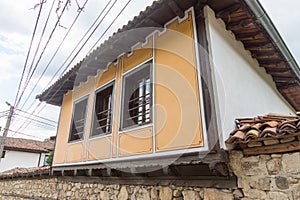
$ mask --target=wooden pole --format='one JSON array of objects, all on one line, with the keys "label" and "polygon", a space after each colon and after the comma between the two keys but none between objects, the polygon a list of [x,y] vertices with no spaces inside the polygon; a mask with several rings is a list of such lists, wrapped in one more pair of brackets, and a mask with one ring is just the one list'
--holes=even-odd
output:
[{"label": "wooden pole", "polygon": [[[8,106],[9,104],[10,108],[9,114],[7,119],[5,128],[4,129],[3,134],[0,145],[0,154],[2,158],[4,148],[5,142],[8,132],[10,125],[14,110],[14,107],[8,103],[6,102]],[[1,158],[0,161],[1,163]]]}]

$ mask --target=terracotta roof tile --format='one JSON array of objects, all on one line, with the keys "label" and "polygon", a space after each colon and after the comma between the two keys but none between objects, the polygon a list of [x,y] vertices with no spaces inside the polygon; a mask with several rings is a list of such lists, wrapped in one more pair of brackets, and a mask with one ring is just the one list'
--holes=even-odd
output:
[{"label": "terracotta roof tile", "polygon": [[16,168],[0,173],[0,179],[6,178],[19,177],[29,176],[44,175],[49,175],[50,173],[50,166],[44,166],[46,167],[42,167],[26,168]]},{"label": "terracotta roof tile", "polygon": [[[50,141],[51,142],[44,142],[33,140],[25,139],[21,138],[17,138],[7,137],[5,141],[5,144],[4,149],[7,150],[12,150],[30,152],[36,152],[40,153],[45,152],[45,153],[49,152],[54,149],[54,142]],[[3,137],[0,137],[0,141],[2,138]]]},{"label": "terracotta roof tile", "polygon": [[300,133],[300,116],[285,115],[273,114],[268,114],[268,115],[251,118],[244,118],[236,119],[237,124],[238,128],[233,131],[230,135],[230,138],[226,140],[227,143],[232,144],[238,144],[242,143],[247,144],[254,139],[260,138],[263,140],[270,137],[274,138],[278,138],[284,136],[284,135],[289,136],[287,135],[294,136]]}]

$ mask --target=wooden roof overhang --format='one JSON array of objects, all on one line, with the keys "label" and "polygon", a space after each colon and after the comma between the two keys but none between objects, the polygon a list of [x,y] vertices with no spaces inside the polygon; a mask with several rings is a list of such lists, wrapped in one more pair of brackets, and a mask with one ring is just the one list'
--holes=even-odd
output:
[{"label": "wooden roof overhang", "polygon": [[[300,78],[300,73],[299,68],[261,5],[256,1],[242,0],[238,1],[234,0],[204,0],[200,1],[194,0],[159,0],[154,3],[138,16],[120,29],[90,54],[41,94],[36,97],[41,101],[46,101],[47,103],[60,106],[62,102],[64,94],[65,94],[74,87],[87,80],[88,76],[92,76],[96,75],[99,69],[106,69],[108,63],[112,62],[120,55],[125,52],[130,52],[132,46],[138,42],[143,42],[146,36],[155,30],[163,27],[164,24],[176,16],[183,17],[184,11],[192,6],[201,6],[208,5],[214,10],[217,18],[221,18],[224,22],[228,30],[232,31],[235,35],[236,39],[243,43],[245,48],[251,52],[253,58],[256,58],[261,67],[265,68],[266,72],[272,76],[278,90],[293,107],[296,110],[300,110],[300,86],[299,82]],[[150,27],[141,31],[139,37],[130,37],[130,30],[143,27]],[[119,34],[126,31],[126,34]]]}]

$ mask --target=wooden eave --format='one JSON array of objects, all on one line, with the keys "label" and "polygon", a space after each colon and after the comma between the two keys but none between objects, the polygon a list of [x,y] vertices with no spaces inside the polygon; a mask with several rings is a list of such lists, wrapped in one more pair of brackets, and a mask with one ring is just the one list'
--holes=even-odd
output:
[{"label": "wooden eave", "polygon": [[[298,74],[300,74],[298,66],[294,66],[285,58],[284,54],[268,33],[266,29],[258,20],[251,9],[244,1],[226,0],[204,0],[200,1],[192,0],[160,0],[155,2],[126,25],[121,28],[83,60],[79,63],[41,94],[36,97],[41,101],[46,101],[47,103],[60,106],[62,102],[64,94],[65,94],[74,87],[87,80],[88,76],[94,76],[99,69],[106,69],[108,63],[112,62],[120,55],[125,52],[129,52],[132,46],[138,42],[143,42],[146,36],[155,30],[162,28],[165,23],[177,16],[182,17],[183,11],[193,6],[203,6],[208,5],[216,12],[216,17],[223,20],[228,30],[232,31],[237,39],[243,43],[245,48],[250,51],[253,57],[259,62],[260,66],[265,68],[266,72],[272,76],[278,90],[289,103],[293,106],[295,110],[300,110],[300,86]],[[130,30],[144,27],[149,27],[148,29],[144,29],[138,37],[130,37]],[[119,34],[127,31],[129,31],[125,34]],[[81,71],[85,73],[79,73]]]}]

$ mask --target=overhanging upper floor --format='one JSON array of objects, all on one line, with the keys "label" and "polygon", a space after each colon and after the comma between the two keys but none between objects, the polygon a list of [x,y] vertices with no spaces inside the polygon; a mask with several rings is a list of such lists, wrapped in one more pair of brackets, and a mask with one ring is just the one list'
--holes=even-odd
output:
[{"label": "overhanging upper floor", "polygon": [[[197,10],[200,18],[203,6],[208,5],[213,9],[217,17],[221,18],[225,23],[227,29],[232,31],[235,35],[236,39],[241,41],[244,45],[245,49],[249,50],[254,58],[259,62],[260,66],[265,68],[267,73],[272,76],[278,90],[289,103],[293,106],[295,110],[299,110],[300,104],[298,100],[300,96],[299,71],[298,66],[267,15],[258,1],[251,0],[239,1],[230,0],[222,1],[213,0],[205,1],[199,1],[189,0],[185,1],[173,0],[161,0],[154,3],[138,16],[136,17],[96,49],[56,82],[41,94],[37,96],[38,99],[54,105],[61,105],[64,95],[82,82],[85,82],[89,76],[96,75],[99,69],[106,69],[108,63],[112,62],[120,55],[125,52],[130,52],[132,46],[138,42],[143,42],[146,36],[152,32],[163,27],[165,23],[176,16],[183,17],[184,11],[192,6]],[[143,27],[152,27],[139,32],[138,37],[130,37],[130,30]]]}]

